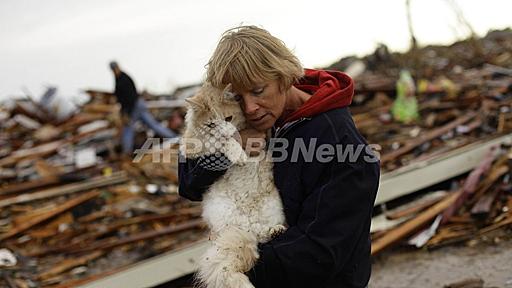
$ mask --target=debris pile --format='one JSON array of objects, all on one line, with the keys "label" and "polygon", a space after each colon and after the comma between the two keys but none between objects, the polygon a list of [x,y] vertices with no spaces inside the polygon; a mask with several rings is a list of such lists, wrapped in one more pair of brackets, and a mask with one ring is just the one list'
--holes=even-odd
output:
[{"label": "debris pile", "polygon": [[375,231],[372,242],[372,254],[377,254],[386,248],[408,238],[408,244],[418,247],[434,248],[455,243],[467,243],[471,245],[487,240],[498,241],[511,239],[506,230],[512,223],[512,150],[509,146],[491,149],[484,160],[466,177],[454,180],[454,189],[448,192],[441,191],[427,195],[398,208],[383,212],[387,219],[392,222],[390,227],[382,231]]},{"label": "debris pile", "polygon": [[[470,39],[447,46],[429,46],[404,53],[390,53],[383,44],[371,55],[361,58],[347,57],[332,65],[329,69],[340,69],[353,75],[356,85],[356,93],[351,109],[356,126],[379,153],[383,172],[388,172],[407,165],[437,158],[469,144],[482,143],[512,132],[512,29],[491,32],[481,39]],[[405,240],[413,246],[433,248],[453,243],[467,242],[472,243],[486,238],[498,229],[509,227],[512,222],[512,196],[509,186],[509,155],[507,148],[498,149],[468,176],[454,180],[453,185],[461,187],[451,191],[437,191],[388,211],[384,211],[380,217],[379,229],[373,229],[372,254],[376,254],[388,247]],[[413,95],[414,105],[399,105],[401,114],[395,111],[397,102],[407,99],[405,95]],[[411,75],[415,83],[409,83]]]},{"label": "debris pile", "polygon": [[[0,106],[0,287],[67,287],[86,282],[116,271],[127,265],[197,241],[205,237],[204,225],[200,218],[200,207],[179,197],[177,193],[177,160],[176,149],[162,154],[168,155],[167,161],[153,162],[153,152],[143,156],[135,163],[118,155],[118,134],[120,130],[119,110],[107,93],[91,93],[91,100],[65,118],[56,118],[42,103],[31,100],[17,100]],[[143,140],[146,135],[139,133]]]},{"label": "debris pile", "polygon": [[[370,143],[378,145],[383,171],[389,171],[416,161],[421,161],[477,141],[508,133],[512,130],[511,112],[512,96],[512,29],[492,32],[476,42],[469,40],[458,42],[450,46],[430,46],[403,54],[389,52],[385,46],[380,46],[373,54],[363,58],[347,57],[332,65],[327,69],[339,69],[353,75],[356,85],[356,92],[351,109],[357,127]],[[413,116],[407,124],[395,120],[392,113],[394,102],[397,97],[397,84],[402,69],[408,69],[415,81],[417,102],[419,117]]]}]

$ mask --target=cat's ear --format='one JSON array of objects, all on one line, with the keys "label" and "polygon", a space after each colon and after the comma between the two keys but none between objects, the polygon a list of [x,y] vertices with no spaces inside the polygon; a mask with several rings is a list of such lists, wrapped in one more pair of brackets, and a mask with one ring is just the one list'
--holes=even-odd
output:
[{"label": "cat's ear", "polygon": [[232,90],[232,84],[230,83],[223,89],[222,96],[223,101],[233,101],[235,98],[235,94]]},{"label": "cat's ear", "polygon": [[189,97],[184,100],[189,104],[190,108],[198,110],[200,109],[204,109],[206,108],[203,102],[201,101],[200,100],[198,95],[194,95],[194,96]]}]

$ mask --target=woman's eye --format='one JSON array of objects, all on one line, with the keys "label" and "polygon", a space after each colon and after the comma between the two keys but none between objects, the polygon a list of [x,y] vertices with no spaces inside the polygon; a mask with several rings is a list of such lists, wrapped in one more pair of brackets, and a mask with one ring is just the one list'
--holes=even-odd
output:
[{"label": "woman's eye", "polygon": [[264,89],[265,88],[257,88],[259,89],[255,89],[251,92],[255,95],[258,95],[262,93],[263,93]]}]

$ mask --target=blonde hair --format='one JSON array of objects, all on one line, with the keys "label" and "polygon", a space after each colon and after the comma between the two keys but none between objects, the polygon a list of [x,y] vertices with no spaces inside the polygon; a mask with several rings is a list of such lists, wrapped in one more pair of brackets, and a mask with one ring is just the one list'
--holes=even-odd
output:
[{"label": "blonde hair", "polygon": [[207,71],[206,80],[216,87],[221,88],[230,83],[235,87],[246,89],[251,89],[254,84],[259,81],[274,80],[278,80],[282,91],[291,87],[304,73],[302,65],[298,59],[285,45],[281,40],[275,37],[265,30],[255,26],[240,26],[228,30],[224,33],[207,65]]}]

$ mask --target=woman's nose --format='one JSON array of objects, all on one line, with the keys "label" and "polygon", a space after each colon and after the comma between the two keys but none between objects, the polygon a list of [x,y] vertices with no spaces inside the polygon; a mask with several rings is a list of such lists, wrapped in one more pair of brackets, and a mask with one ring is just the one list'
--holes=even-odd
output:
[{"label": "woman's nose", "polygon": [[259,106],[253,99],[250,99],[253,97],[244,97],[243,106],[242,108],[244,113],[249,115],[253,114],[258,110]]}]

